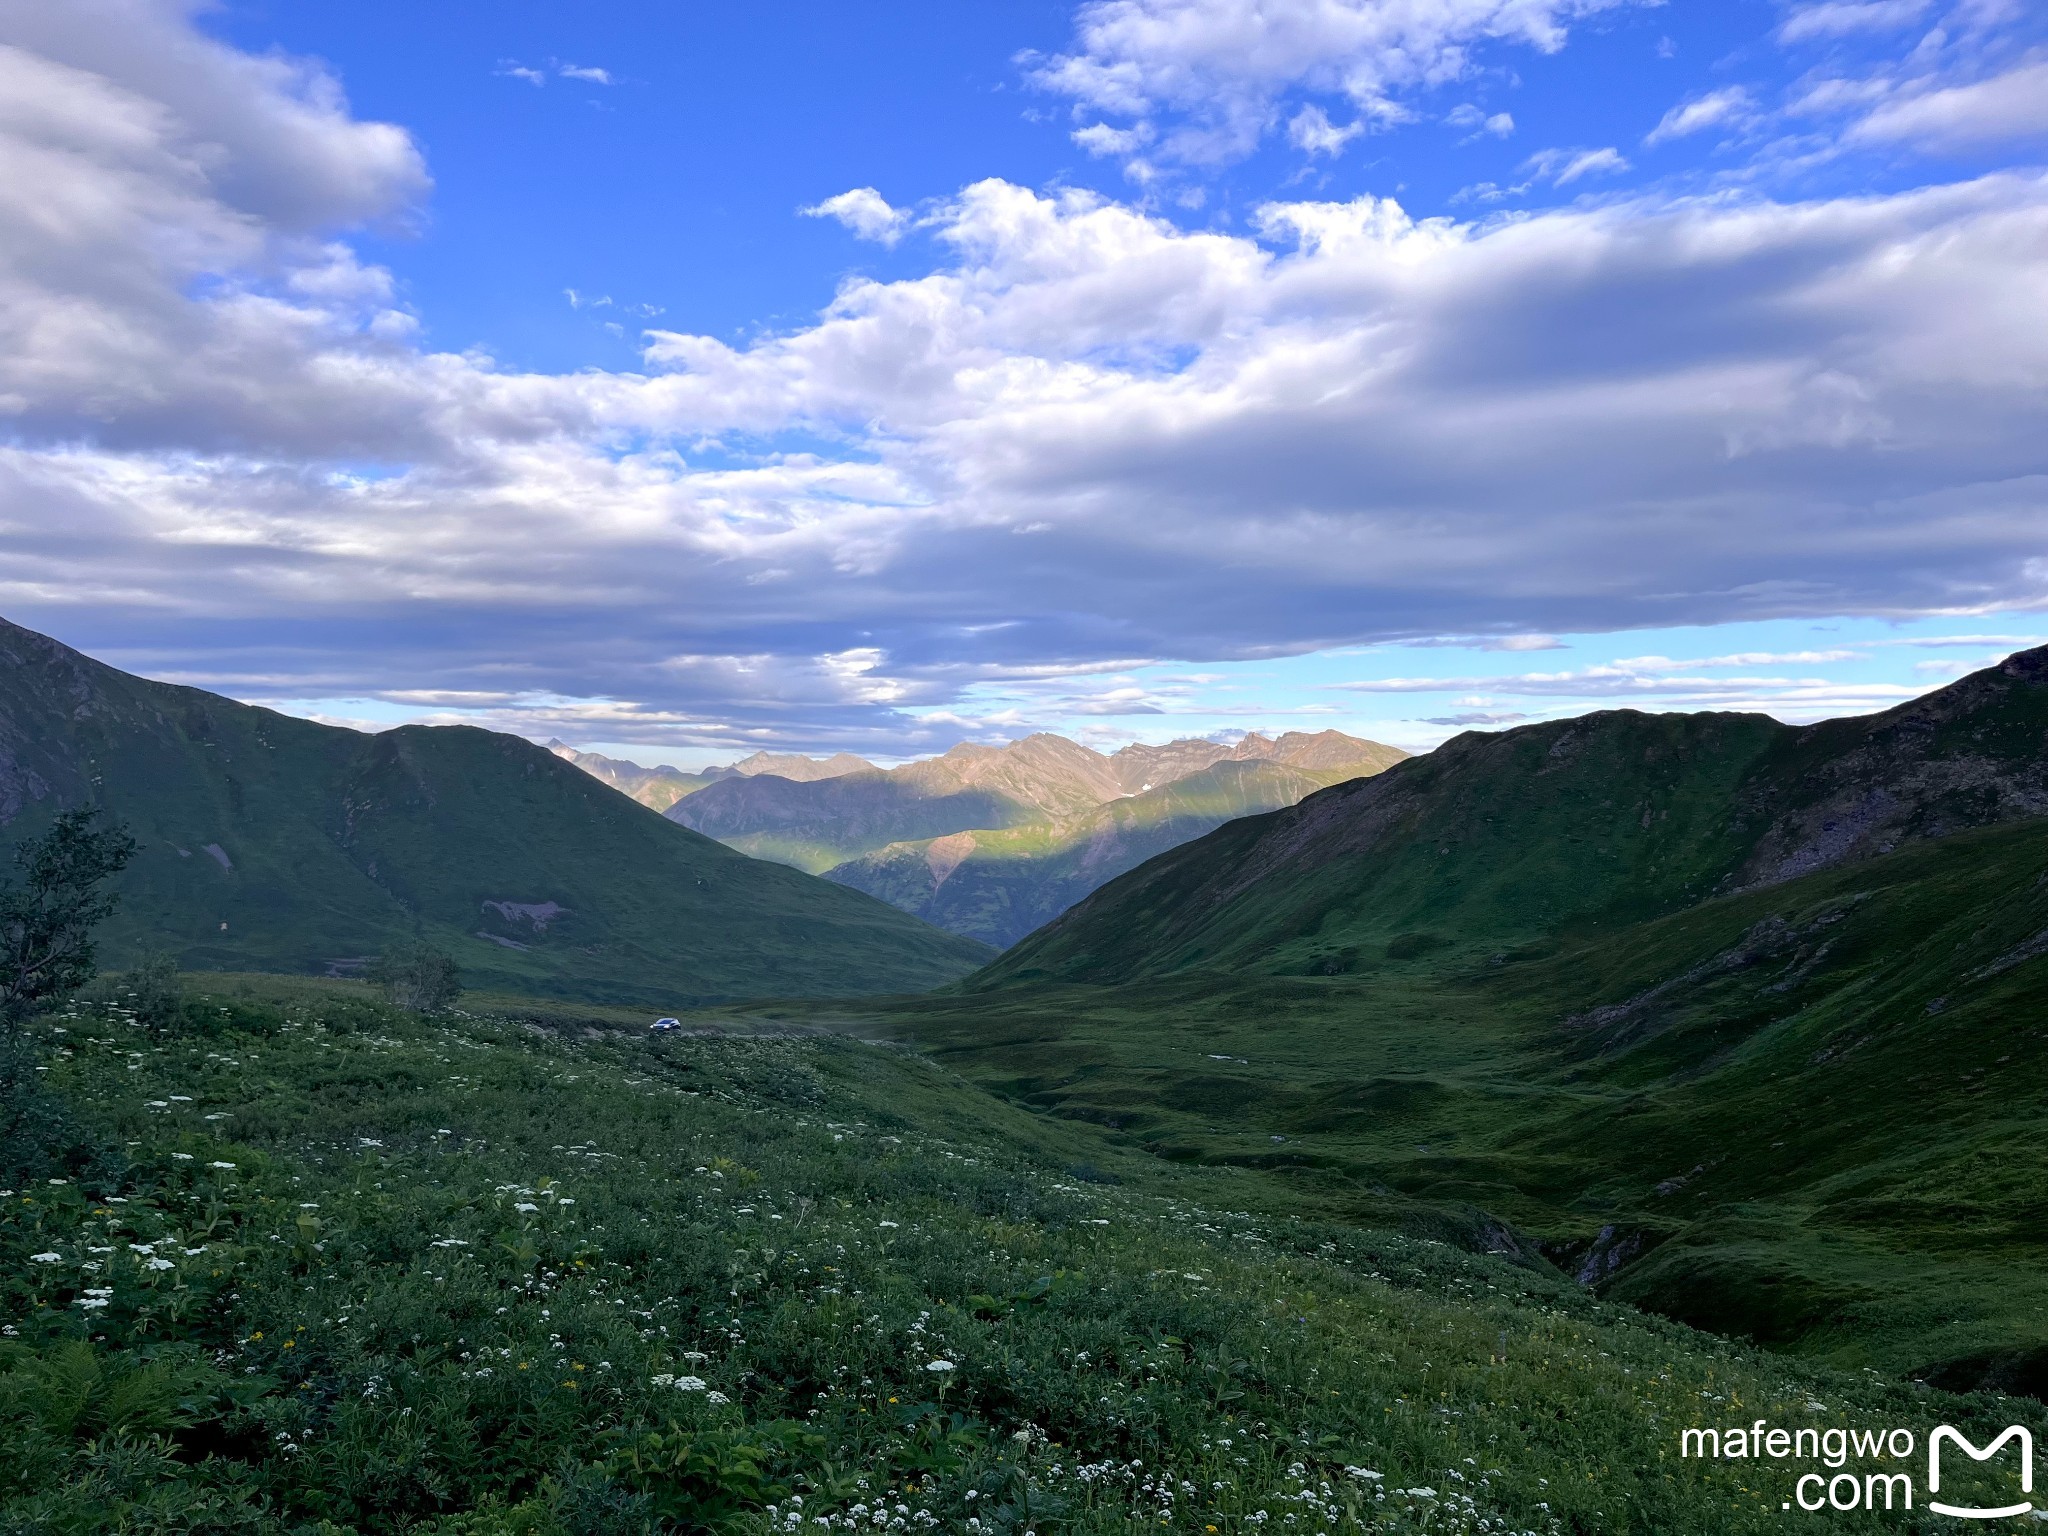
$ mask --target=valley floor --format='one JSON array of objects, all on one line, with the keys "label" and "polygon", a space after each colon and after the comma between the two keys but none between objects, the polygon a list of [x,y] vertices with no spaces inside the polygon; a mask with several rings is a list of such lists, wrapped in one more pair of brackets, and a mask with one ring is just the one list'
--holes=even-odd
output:
[{"label": "valley floor", "polygon": [[1123,1146],[1190,1167],[1242,1169],[1239,1200],[1267,1210],[1538,1256],[1613,1298],[1830,1363],[1956,1386],[2048,1395],[2048,1088],[2039,1071],[2048,1013],[2048,820],[1970,833],[1645,922],[1619,921],[1512,947],[1428,933],[1397,935],[1346,975],[1196,972],[1101,987],[1041,982],[859,1005],[748,1009],[737,1016],[801,1021],[908,1043],[1017,1105],[1100,1128]]},{"label": "valley floor", "polygon": [[[218,1033],[152,1041],[116,1008],[80,1006],[37,1027],[48,1065],[42,1148],[65,1165],[23,1170],[0,1200],[0,1531],[558,1532],[783,1530],[1122,1531],[1745,1532],[1779,1528],[1806,1462],[1681,1458],[1685,1427],[1963,1428],[1981,1443],[2009,1421],[2048,1433],[2039,1404],[1936,1390],[1792,1360],[1601,1301],[1544,1267],[1286,1210],[1255,1171],[1173,1163],[1102,1126],[1030,1113],[900,1049],[773,1029],[647,1037],[636,1018],[558,1005],[510,1004],[427,1021],[381,1009],[354,985],[217,977]],[[1921,1529],[1922,1509],[1885,1515],[1821,1513],[1821,1529]],[[1249,1041],[1195,1033],[1196,1055],[1249,1054]]]}]

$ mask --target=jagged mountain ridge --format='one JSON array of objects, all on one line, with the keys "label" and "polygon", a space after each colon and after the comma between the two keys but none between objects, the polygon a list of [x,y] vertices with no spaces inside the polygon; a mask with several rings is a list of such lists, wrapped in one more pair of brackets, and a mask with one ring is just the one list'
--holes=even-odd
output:
[{"label": "jagged mountain ridge", "polygon": [[959,976],[988,952],[844,888],[748,859],[641,808],[532,742],[467,727],[405,727],[373,735],[303,720],[208,693],[124,674],[48,638],[0,620],[0,819],[11,841],[35,834],[61,807],[99,803],[132,826],[142,850],[122,881],[122,907],[105,932],[109,959],[122,964],[144,948],[172,949],[189,968],[315,971],[359,961],[395,941],[423,935],[454,953],[471,983],[544,994],[674,1004],[689,998],[915,990]]},{"label": "jagged mountain ridge", "polygon": [[685,796],[737,771],[733,768],[719,767],[692,773],[665,764],[650,768],[630,761],[579,750],[559,740],[550,740],[545,747],[554,755],[606,783],[650,809],[661,812]]},{"label": "jagged mountain ridge", "polygon": [[664,814],[751,855],[785,862],[873,894],[947,928],[999,945],[1013,942],[1109,878],[1151,855],[1239,815],[1290,803],[1322,785],[1385,767],[1406,753],[1327,730],[1268,738],[1255,733],[1229,744],[1195,739],[1101,754],[1057,735],[1040,732],[1001,748],[965,743],[934,757],[887,770],[869,769],[796,782],[771,773],[725,778],[673,803]]},{"label": "jagged mountain ridge", "polygon": [[664,812],[677,801],[721,779],[769,774],[802,783],[875,768],[869,761],[843,752],[821,760],[798,755],[757,752],[730,765],[716,766],[693,772],[665,764],[650,768],[631,761],[580,750],[557,739],[546,743],[547,750],[658,812]]},{"label": "jagged mountain ridge", "polygon": [[1020,940],[1114,877],[1154,856],[1234,819],[1290,805],[1334,781],[1372,769],[1370,762],[1321,771],[1263,759],[1225,758],[1180,778],[1108,802],[1080,814],[1003,830],[971,830],[925,841],[896,843],[828,871],[826,877],[882,897],[941,926],[1003,946]]}]

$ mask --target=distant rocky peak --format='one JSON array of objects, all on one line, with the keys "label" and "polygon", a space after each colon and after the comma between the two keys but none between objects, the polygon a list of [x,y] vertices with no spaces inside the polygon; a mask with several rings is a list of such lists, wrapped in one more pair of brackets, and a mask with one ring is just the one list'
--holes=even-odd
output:
[{"label": "distant rocky peak", "polygon": [[778,754],[763,751],[756,753],[731,765],[731,773],[746,776],[771,775],[799,782],[812,782],[860,772],[876,771],[876,765],[850,753],[840,752],[826,758],[813,758],[800,754]]}]

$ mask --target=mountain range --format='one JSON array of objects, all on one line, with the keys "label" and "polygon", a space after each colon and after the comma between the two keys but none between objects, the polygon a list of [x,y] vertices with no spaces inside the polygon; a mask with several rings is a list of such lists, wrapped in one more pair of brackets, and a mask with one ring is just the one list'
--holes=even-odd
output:
[{"label": "mountain range", "polygon": [[130,825],[141,844],[105,937],[110,961],[122,965],[143,949],[170,948],[188,968],[350,973],[391,942],[420,936],[448,949],[473,986],[667,1006],[720,997],[920,990],[962,976],[990,952],[850,889],[740,855],[642,807],[524,739],[465,727],[411,727],[371,735],[296,718],[201,691],[132,677],[28,630],[0,622],[0,821],[11,841],[33,835],[61,808],[98,803]]},{"label": "mountain range", "polygon": [[1032,1107],[1111,1125],[1163,1157],[1268,1171],[1329,1213],[1553,1262],[1609,1295],[1718,1331],[1952,1385],[2048,1394],[2048,1145],[2042,1059],[2048,1048],[2048,649],[2029,651],[1887,713],[1796,727],[1753,715],[1606,713],[1455,739],[1431,754],[1222,827],[1113,880],[971,978],[961,993],[908,1001],[865,1019]]},{"label": "mountain range", "polygon": [[[0,623],[0,823],[16,841],[71,804],[104,804],[142,841],[105,940],[112,964],[167,946],[190,968],[348,973],[392,941],[422,935],[448,948],[479,987],[675,1007],[692,1000],[795,1022],[898,1037],[1020,1105],[1093,1124],[1165,1160],[1242,1170],[1233,1201],[1419,1234],[1562,1269],[1602,1293],[1714,1331],[1946,1386],[2048,1395],[2048,1083],[2048,648],[2026,652],[1884,714],[1791,727],[1758,715],[1614,712],[1457,738],[1422,758],[1330,733],[1092,751],[1054,736],[954,751],[895,770],[760,757],[707,775],[661,817],[554,750],[462,726],[357,733],[126,675],[30,632]],[[967,892],[952,920],[1003,933],[1087,885],[1099,886],[1000,955],[846,886],[848,865],[928,911]],[[842,884],[745,855],[677,822],[684,810],[721,836],[827,864]]]},{"label": "mountain range", "polygon": [[546,743],[549,751],[598,778],[657,812],[664,812],[682,798],[726,777],[771,774],[801,782],[875,768],[875,764],[843,752],[820,760],[796,754],[755,753],[735,763],[692,772],[665,765],[650,768],[627,760],[581,751],[556,739]]},{"label": "mountain range", "polygon": [[948,930],[1004,947],[1023,937],[1114,876],[1235,817],[1288,805],[1327,785],[1381,770],[1408,755],[1399,749],[1327,731],[1267,738],[1254,732],[1229,745],[1203,739],[1129,746],[1105,755],[1054,734],[1039,733],[1002,747],[962,744],[939,756],[884,770],[843,754],[827,761],[754,757],[681,794],[680,776],[640,787],[608,759],[570,758],[643,799],[678,788],[663,814],[755,857],[782,862],[877,896]]}]

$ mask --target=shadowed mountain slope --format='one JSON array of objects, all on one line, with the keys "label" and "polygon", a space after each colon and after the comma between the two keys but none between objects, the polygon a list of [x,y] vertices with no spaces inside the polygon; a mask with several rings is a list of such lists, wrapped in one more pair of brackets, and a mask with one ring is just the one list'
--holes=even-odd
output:
[{"label": "shadowed mountain slope", "polygon": [[982,986],[1020,979],[1127,980],[1195,967],[1323,974],[1343,969],[1373,945],[1408,933],[1468,945],[1505,946],[1559,932],[1638,922],[1729,891],[1758,887],[1952,832],[2048,812],[2048,649],[2025,652],[1928,696],[1878,715],[1791,728],[1762,716],[1612,711],[1495,734],[1469,733],[1376,777],[1338,785],[1288,809],[1230,824],[1113,882],[977,978]]},{"label": "shadowed mountain slope", "polygon": [[758,752],[731,765],[689,772],[664,764],[649,769],[637,763],[577,749],[556,739],[547,743],[548,750],[655,811],[665,812],[678,801],[726,778],[768,775],[804,783],[850,773],[875,770],[873,763],[842,752],[824,760],[799,755]]},{"label": "shadowed mountain slope", "polygon": [[871,771],[802,783],[767,774],[727,780],[671,807],[669,818],[756,858],[771,860],[814,873],[823,873],[867,848],[905,840],[938,837],[972,828],[1011,826],[1029,817],[1029,810],[997,791],[961,788],[938,793]]},{"label": "shadowed mountain slope", "polygon": [[396,940],[421,935],[455,953],[471,983],[559,995],[671,1004],[688,998],[918,990],[956,977],[988,952],[846,889],[750,859],[664,820],[539,747],[518,738],[464,727],[407,727],[370,736],[123,674],[37,634],[0,623],[0,818],[12,840],[35,834],[59,808],[97,802],[131,825],[142,845],[106,939],[115,963],[148,946],[173,949],[187,966],[298,971],[344,968]]}]

